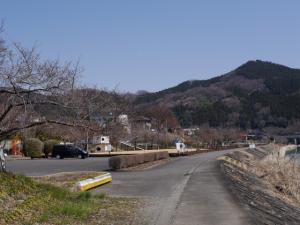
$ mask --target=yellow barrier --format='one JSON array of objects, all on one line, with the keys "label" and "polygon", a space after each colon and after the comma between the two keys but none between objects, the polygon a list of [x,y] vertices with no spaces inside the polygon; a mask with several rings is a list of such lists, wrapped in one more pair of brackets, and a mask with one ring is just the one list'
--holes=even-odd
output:
[{"label": "yellow barrier", "polygon": [[217,158],[217,160],[222,161],[224,161],[228,163],[243,169],[247,170],[247,165],[245,165],[245,164],[230,157],[226,156],[221,156]]},{"label": "yellow barrier", "polygon": [[93,178],[81,181],[78,182],[76,186],[77,186],[78,190],[83,191],[85,191],[96,187],[107,183],[112,181],[112,177],[111,177],[110,173],[106,173],[106,174]]}]

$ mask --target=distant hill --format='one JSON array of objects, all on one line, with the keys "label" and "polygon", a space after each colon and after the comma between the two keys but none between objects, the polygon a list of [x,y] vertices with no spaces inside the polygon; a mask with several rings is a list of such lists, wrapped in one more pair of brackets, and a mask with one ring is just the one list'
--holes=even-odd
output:
[{"label": "distant hill", "polygon": [[184,82],[176,86],[157,92],[140,94],[135,98],[134,103],[139,107],[148,107],[158,105],[162,105],[171,109],[183,127],[198,126],[206,124],[213,127],[234,127],[258,129],[266,127],[286,127],[295,121],[300,120],[300,70],[269,62],[257,60],[255,61],[249,61],[236,69],[226,74],[207,80],[193,80]]}]

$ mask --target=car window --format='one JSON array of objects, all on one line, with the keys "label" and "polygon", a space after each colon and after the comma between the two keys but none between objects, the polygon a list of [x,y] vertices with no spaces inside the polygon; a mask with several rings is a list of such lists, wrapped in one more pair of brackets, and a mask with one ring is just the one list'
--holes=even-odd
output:
[{"label": "car window", "polygon": [[59,150],[63,149],[63,146],[55,146],[54,148],[57,150]]}]

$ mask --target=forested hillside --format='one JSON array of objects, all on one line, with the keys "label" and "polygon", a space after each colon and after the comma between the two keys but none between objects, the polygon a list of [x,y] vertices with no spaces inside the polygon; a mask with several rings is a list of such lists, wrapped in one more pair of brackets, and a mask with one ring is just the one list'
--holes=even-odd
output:
[{"label": "forested hillside", "polygon": [[175,115],[182,126],[185,127],[208,125],[212,127],[237,127],[245,129],[260,129],[266,127],[286,127],[300,120],[300,70],[291,68],[273,63],[258,60],[247,62],[235,70],[224,75],[207,80],[196,80],[183,82],[177,86],[161,91],[154,93],[147,93],[140,95],[135,99],[135,103],[140,107],[146,107],[158,105],[162,105],[170,108]]}]

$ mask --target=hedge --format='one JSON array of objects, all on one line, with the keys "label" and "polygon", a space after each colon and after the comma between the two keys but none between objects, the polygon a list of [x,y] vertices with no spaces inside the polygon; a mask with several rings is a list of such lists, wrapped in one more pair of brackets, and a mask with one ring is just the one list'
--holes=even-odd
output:
[{"label": "hedge", "polygon": [[36,138],[28,138],[30,139],[26,139],[24,143],[24,152],[26,156],[33,158],[37,158],[42,156],[43,154],[43,149],[44,145],[43,142]]},{"label": "hedge", "polygon": [[158,160],[165,159],[169,158],[169,153],[166,151],[161,151],[163,152],[158,152],[146,153],[142,154],[128,155],[112,156],[109,160],[109,167],[114,170],[135,166],[141,164]]},{"label": "hedge", "polygon": [[47,158],[49,154],[52,154],[53,148],[54,145],[59,144],[59,141],[54,139],[51,139],[44,142],[44,153]]}]

